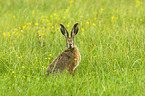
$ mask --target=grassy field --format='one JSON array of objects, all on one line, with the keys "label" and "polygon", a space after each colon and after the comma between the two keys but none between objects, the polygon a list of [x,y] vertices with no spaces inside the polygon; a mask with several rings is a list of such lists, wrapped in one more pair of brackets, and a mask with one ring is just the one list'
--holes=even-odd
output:
[{"label": "grassy field", "polygon": [[[145,27],[145,2],[142,0],[69,0],[31,0],[0,0],[0,96],[38,96],[87,96],[145,96]],[[65,44],[66,43],[65,38],[61,33],[59,29],[59,24],[61,23],[65,25],[66,29],[70,32],[73,25],[78,22],[79,24],[79,32],[75,38],[75,43],[78,47],[82,58],[79,66],[75,69],[75,76],[71,76],[66,70],[61,76],[61,74],[46,76],[46,68],[59,53],[66,49]]]}]

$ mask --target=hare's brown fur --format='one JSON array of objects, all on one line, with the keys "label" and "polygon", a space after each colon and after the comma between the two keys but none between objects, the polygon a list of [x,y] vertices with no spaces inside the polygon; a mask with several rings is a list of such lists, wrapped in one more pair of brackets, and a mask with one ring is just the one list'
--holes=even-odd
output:
[{"label": "hare's brown fur", "polygon": [[79,24],[75,24],[71,34],[71,37],[68,36],[68,32],[67,31],[64,27],[65,26],[61,25],[63,29],[64,28],[65,29],[61,30],[63,35],[65,36],[67,41],[67,45],[68,49],[59,54],[56,59],[52,61],[52,63],[48,66],[47,71],[47,75],[49,75],[51,73],[58,73],[58,72],[62,73],[65,69],[72,74],[73,74],[76,67],[78,66],[81,59],[81,56],[76,45],[74,45],[74,37],[77,33],[78,30],[77,27],[78,29],[77,25]]},{"label": "hare's brown fur", "polygon": [[68,49],[63,52],[60,54],[59,55],[56,59],[52,61],[52,62],[47,69],[47,74],[48,76],[51,72],[55,73],[59,73],[58,72],[62,73],[64,69],[66,69],[72,74],[73,74],[76,67],[78,66],[81,59],[80,53],[79,52],[76,46],[72,49]]}]

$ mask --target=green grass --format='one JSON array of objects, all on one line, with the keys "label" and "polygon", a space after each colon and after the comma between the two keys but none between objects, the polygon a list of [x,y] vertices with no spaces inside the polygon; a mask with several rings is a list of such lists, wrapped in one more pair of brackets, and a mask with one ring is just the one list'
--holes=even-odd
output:
[{"label": "green grass", "polygon": [[[59,95],[68,96],[101,96],[144,96],[145,94],[145,31],[145,19],[144,15],[145,11],[145,4],[143,0],[73,0],[71,1],[59,0],[0,0],[0,70],[0,96],[7,96],[16,95],[21,96],[25,95],[40,96],[61,96]],[[61,33],[59,29],[59,24],[61,23],[65,25],[67,30],[70,32],[75,22],[78,22],[80,26],[79,32],[75,38],[75,43],[78,47],[82,58],[80,65],[76,68],[74,77],[72,76],[66,71],[61,75],[61,74],[46,76],[46,68],[58,54],[65,50],[65,37]],[[42,38],[38,38],[40,34]]]}]

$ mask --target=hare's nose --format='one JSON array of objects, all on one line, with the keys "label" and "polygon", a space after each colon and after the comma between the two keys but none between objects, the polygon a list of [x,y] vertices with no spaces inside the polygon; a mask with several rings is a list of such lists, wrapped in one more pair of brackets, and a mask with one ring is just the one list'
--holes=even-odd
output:
[{"label": "hare's nose", "polygon": [[72,48],[72,44],[69,44],[69,48]]}]

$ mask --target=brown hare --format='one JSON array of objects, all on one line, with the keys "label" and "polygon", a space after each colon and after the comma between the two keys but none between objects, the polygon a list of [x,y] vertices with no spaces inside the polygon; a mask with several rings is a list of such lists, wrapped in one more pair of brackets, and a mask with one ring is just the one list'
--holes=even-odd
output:
[{"label": "brown hare", "polygon": [[65,69],[73,75],[75,68],[78,66],[81,59],[81,56],[76,45],[74,45],[74,36],[78,33],[79,27],[78,28],[78,23],[76,23],[73,27],[72,31],[71,32],[71,37],[69,37],[69,33],[68,32],[62,24],[60,24],[60,28],[61,32],[65,37],[66,39],[66,43],[67,49],[58,55],[56,59],[52,61],[52,63],[48,66],[47,71],[47,75],[51,74],[51,73],[55,74],[53,73],[62,73]]}]

